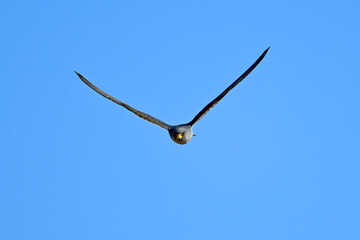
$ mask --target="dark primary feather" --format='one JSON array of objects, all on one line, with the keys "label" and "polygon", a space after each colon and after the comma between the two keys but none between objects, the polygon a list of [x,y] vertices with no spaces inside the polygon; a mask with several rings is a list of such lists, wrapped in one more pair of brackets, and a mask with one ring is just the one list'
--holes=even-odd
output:
[{"label": "dark primary feather", "polygon": [[85,78],[80,74],[75,71],[75,72],[82,81],[91,88],[98,93],[108,99],[122,106],[135,114],[140,117],[163,128],[168,130],[169,129],[169,125],[154,117],[150,115],[143,112],[137,110],[128,105],[121,101],[115,98],[101,90],[94,85]]},{"label": "dark primary feather", "polygon": [[232,89],[246,77],[261,61],[263,59],[270,47],[263,52],[263,53],[241,76],[237,79],[227,88],[217,97],[203,108],[194,118],[193,120],[188,123],[188,124],[193,125],[198,121],[212,108]]}]

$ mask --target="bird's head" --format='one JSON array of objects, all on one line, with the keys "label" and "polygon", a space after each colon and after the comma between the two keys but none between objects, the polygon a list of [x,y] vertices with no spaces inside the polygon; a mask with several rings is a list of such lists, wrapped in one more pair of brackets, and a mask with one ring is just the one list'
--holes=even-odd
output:
[{"label": "bird's head", "polygon": [[175,126],[169,129],[169,134],[172,140],[177,143],[182,145],[185,144],[190,141],[193,136],[194,136],[191,125],[177,125],[179,126]]}]

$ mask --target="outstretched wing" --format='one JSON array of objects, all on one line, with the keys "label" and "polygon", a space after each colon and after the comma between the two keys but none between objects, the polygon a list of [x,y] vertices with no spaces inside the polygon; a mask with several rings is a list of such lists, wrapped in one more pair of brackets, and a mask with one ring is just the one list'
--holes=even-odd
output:
[{"label": "outstretched wing", "polygon": [[137,110],[128,105],[121,101],[115,98],[101,90],[94,85],[85,78],[80,74],[75,71],[75,72],[82,81],[91,88],[98,93],[108,99],[122,106],[135,114],[141,118],[142,118],[163,128],[168,130],[169,129],[169,125],[154,117],[143,112]]},{"label": "outstretched wing", "polygon": [[188,124],[193,125],[198,121],[212,108],[232,89],[246,77],[261,61],[263,59],[270,47],[263,52],[263,54],[251,65],[252,66],[248,69],[236,80],[227,88],[217,97],[203,108],[194,118],[193,120],[188,123]]}]

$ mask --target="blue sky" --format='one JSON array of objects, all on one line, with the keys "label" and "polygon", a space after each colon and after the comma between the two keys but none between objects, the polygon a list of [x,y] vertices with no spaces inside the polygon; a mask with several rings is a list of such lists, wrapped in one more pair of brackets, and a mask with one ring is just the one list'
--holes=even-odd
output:
[{"label": "blue sky", "polygon": [[[0,239],[275,239],[360,239],[359,110],[360,1],[87,1],[66,1],[5,1],[0,4],[1,46],[0,56],[2,93],[0,178]],[[165,130],[143,120],[97,94],[80,81],[73,71],[78,71],[99,87],[125,102],[170,124],[187,123],[208,103],[245,71],[268,46],[272,46],[266,57],[255,70],[192,128],[196,135],[186,146],[173,143]]]}]

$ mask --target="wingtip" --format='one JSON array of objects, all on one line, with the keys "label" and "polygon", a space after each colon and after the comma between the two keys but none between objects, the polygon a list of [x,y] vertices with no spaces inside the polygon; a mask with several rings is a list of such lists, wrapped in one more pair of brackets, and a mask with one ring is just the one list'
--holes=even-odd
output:
[{"label": "wingtip", "polygon": [[81,78],[82,76],[82,75],[75,71],[74,71],[77,75],[77,76]]},{"label": "wingtip", "polygon": [[269,46],[264,52],[264,54],[266,54],[270,48],[272,46]]}]

